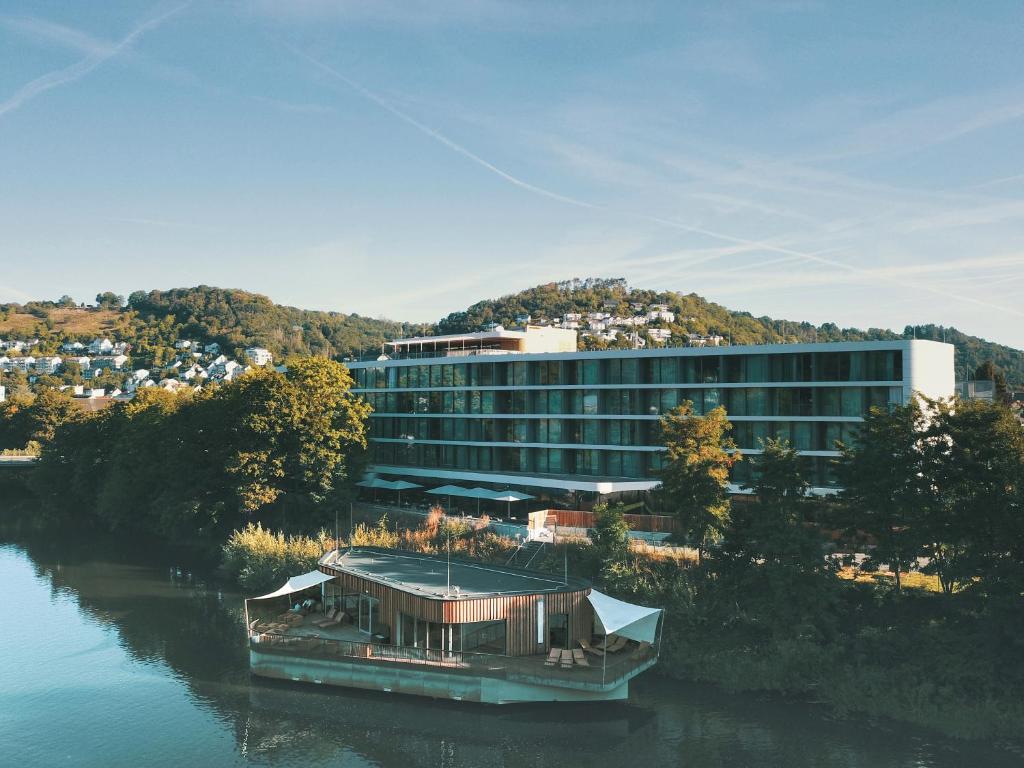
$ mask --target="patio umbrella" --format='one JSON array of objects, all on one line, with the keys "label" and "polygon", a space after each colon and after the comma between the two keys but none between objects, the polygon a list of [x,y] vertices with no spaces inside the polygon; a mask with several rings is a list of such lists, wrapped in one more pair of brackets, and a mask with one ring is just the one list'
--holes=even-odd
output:
[{"label": "patio umbrella", "polygon": [[505,501],[507,504],[507,516],[510,516],[510,512],[511,502],[515,501],[516,502],[535,498],[534,496],[519,492],[508,490],[498,492],[493,496],[491,498],[496,501]]},{"label": "patio umbrella", "polygon": [[401,480],[400,480],[390,482],[390,487],[398,492],[398,506],[401,506],[401,491],[423,487],[419,484]]},{"label": "patio umbrella", "polygon": [[494,491],[480,487],[475,487],[466,491],[466,495],[477,499],[477,505],[476,512],[478,518],[480,515],[480,500],[485,499],[494,500],[498,493]]},{"label": "patio umbrella", "polygon": [[466,491],[464,488],[452,485],[445,485],[433,489],[427,490],[426,493],[436,495],[443,495],[448,497],[448,507],[451,508],[451,496],[464,496]]}]

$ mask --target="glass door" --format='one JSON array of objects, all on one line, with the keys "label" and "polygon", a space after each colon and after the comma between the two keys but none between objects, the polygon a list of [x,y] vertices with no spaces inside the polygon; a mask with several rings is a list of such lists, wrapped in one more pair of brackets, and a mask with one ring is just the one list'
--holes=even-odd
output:
[{"label": "glass door", "polygon": [[368,595],[360,595],[358,625],[360,630],[367,633],[372,633],[375,621],[377,623],[378,600]]}]

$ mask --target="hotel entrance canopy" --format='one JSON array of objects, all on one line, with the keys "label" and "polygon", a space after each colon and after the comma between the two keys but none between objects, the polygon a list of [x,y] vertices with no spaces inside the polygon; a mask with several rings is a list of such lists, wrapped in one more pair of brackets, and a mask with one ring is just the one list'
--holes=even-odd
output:
[{"label": "hotel entrance canopy", "polygon": [[596,620],[604,635],[614,634],[639,642],[655,643],[658,623],[662,610],[635,605],[613,598],[592,588],[587,597],[594,610]]}]

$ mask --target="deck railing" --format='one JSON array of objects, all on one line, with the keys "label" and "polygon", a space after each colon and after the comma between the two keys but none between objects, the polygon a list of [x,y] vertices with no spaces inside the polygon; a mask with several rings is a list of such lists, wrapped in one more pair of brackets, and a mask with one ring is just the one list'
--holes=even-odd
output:
[{"label": "deck railing", "polygon": [[588,655],[589,666],[574,665],[568,668],[544,665],[545,656],[518,657],[481,653],[419,648],[316,637],[269,633],[250,633],[250,646],[255,652],[297,656],[319,659],[356,659],[374,663],[392,663],[430,666],[446,672],[513,680],[526,680],[548,684],[587,687],[612,688],[654,664],[657,658],[657,649],[626,650],[616,654],[609,654],[606,666],[600,657]]}]

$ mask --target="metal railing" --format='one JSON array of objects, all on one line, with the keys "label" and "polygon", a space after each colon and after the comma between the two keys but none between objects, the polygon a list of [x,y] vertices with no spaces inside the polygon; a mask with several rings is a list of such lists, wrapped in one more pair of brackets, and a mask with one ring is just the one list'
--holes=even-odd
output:
[{"label": "metal railing", "polygon": [[656,648],[621,652],[613,658],[610,654],[606,667],[598,657],[588,657],[589,666],[562,667],[558,664],[551,666],[545,664],[543,655],[521,657],[459,651],[452,651],[360,642],[318,637],[254,632],[249,637],[250,647],[256,652],[296,656],[318,659],[354,659],[374,663],[393,663],[430,666],[446,672],[502,679],[535,681],[551,685],[610,688],[618,685],[654,664],[658,655]]}]

